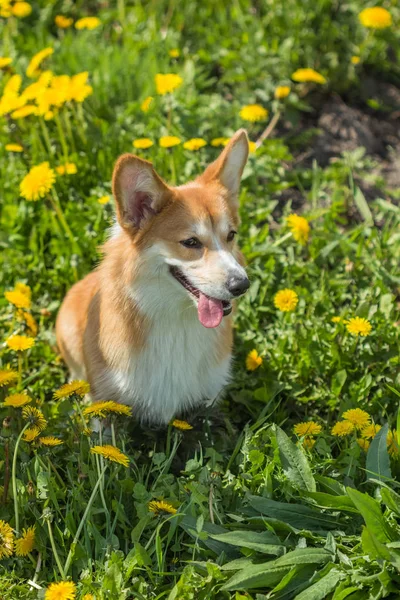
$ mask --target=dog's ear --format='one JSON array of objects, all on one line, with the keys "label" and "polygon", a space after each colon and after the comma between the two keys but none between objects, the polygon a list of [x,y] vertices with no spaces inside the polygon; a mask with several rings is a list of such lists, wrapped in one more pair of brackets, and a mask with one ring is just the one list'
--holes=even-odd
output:
[{"label": "dog's ear", "polygon": [[124,154],[118,160],[114,169],[112,183],[113,192],[116,203],[117,217],[119,223],[123,228],[134,231],[141,228],[168,203],[172,195],[170,188],[156,173],[151,163],[132,154]]},{"label": "dog's ear", "polygon": [[241,129],[236,132],[220,155],[214,162],[209,165],[199,179],[206,183],[212,180],[218,180],[228,191],[232,203],[237,206],[241,177],[248,157],[249,149],[249,144],[246,130]]}]

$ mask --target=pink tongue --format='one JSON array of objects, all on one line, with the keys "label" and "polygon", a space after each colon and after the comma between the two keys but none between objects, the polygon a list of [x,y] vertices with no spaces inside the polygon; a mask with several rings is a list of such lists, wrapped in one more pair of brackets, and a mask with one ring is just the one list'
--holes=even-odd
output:
[{"label": "pink tongue", "polygon": [[212,298],[206,296],[200,292],[198,304],[198,316],[199,320],[204,327],[209,328],[215,328],[220,324],[223,317],[223,308],[222,301]]}]

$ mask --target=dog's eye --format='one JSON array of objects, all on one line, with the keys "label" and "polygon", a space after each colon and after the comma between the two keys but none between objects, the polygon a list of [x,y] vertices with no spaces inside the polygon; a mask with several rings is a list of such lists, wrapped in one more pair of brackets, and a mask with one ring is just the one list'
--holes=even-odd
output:
[{"label": "dog's eye", "polygon": [[187,239],[180,242],[183,246],[188,247],[186,248],[198,249],[202,248],[203,245],[202,244],[197,238],[193,237],[188,239]]},{"label": "dog's eye", "polygon": [[233,241],[234,238],[237,232],[233,230],[231,230],[228,235],[227,237],[227,241],[229,242]]}]

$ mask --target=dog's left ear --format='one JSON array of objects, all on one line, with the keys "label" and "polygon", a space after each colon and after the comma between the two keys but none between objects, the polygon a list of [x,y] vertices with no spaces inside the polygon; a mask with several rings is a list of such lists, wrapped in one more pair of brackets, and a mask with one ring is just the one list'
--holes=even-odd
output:
[{"label": "dog's left ear", "polygon": [[198,179],[206,183],[212,180],[218,180],[227,190],[230,196],[231,201],[236,207],[238,204],[238,199],[241,177],[248,157],[249,149],[249,143],[246,130],[240,128],[233,136],[216,161],[210,164]]}]

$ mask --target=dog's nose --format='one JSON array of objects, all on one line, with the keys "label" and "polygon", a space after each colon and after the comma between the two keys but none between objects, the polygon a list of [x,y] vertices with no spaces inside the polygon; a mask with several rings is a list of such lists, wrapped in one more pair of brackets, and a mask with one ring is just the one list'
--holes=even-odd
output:
[{"label": "dog's nose", "polygon": [[245,276],[239,277],[233,276],[228,279],[227,284],[226,284],[229,292],[235,297],[239,296],[243,294],[249,289],[250,283],[249,279]]}]

